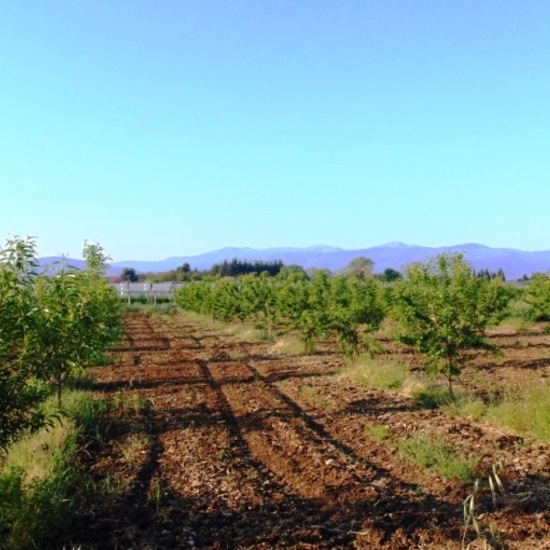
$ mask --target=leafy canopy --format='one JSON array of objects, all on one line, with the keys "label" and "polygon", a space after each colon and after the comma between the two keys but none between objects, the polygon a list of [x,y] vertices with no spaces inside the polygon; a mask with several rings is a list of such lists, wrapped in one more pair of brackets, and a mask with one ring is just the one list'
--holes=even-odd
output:
[{"label": "leafy canopy", "polygon": [[537,273],[533,275],[528,284],[525,294],[525,300],[531,307],[531,314],[535,320],[547,321],[550,320],[550,274]]},{"label": "leafy canopy", "polygon": [[39,407],[48,395],[48,389],[44,380],[40,378],[40,365],[36,340],[33,335],[36,324],[37,311],[33,285],[37,276],[35,270],[37,265],[35,240],[31,238],[23,239],[16,237],[9,240],[0,252],[0,451],[5,450],[27,428],[37,429],[46,423],[45,416]]},{"label": "leafy canopy", "polygon": [[36,246],[34,238],[15,238],[9,240],[0,252],[0,451],[5,450],[27,430],[37,429],[50,423],[42,409],[43,403],[50,393],[50,381],[57,385],[59,402],[64,381],[75,369],[83,367],[98,358],[108,346],[117,341],[121,332],[120,305],[116,294],[104,275],[108,260],[99,245],[86,245],[84,251],[88,266],[84,272],[64,267],[51,277],[37,274]]},{"label": "leafy canopy", "polygon": [[411,264],[406,270],[406,279],[396,282],[394,293],[396,317],[401,321],[401,339],[427,355],[429,368],[446,376],[452,394],[452,378],[460,374],[462,366],[467,359],[466,351],[473,348],[493,349],[484,338],[484,331],[489,324],[498,321],[504,316],[511,293],[499,278],[491,280],[477,277],[474,272],[461,254],[442,254],[422,264]]}]

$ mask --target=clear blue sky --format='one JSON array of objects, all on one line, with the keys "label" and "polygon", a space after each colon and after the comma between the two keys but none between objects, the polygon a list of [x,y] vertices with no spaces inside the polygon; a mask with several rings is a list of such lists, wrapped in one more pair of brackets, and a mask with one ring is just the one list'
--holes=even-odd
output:
[{"label": "clear blue sky", "polygon": [[99,242],[115,261],[196,254],[227,246],[306,246],[320,243],[347,248],[363,248],[395,240],[430,246],[478,242],[492,246],[537,250],[550,249],[550,3],[546,0],[400,0],[353,1],[297,0],[139,0],[47,1],[4,0],[0,7],[0,239],[13,235],[37,235],[40,255],[68,254],[79,258],[84,240]]}]

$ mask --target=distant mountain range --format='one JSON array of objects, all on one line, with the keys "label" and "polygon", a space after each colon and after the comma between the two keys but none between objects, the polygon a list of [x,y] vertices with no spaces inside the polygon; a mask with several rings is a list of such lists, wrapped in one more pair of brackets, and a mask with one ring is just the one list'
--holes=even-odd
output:
[{"label": "distant mountain range", "polygon": [[[495,272],[502,268],[508,280],[520,279],[524,274],[529,276],[536,272],[546,272],[550,270],[550,250],[533,252],[504,248],[494,248],[474,243],[433,248],[406,244],[399,242],[393,242],[382,245],[358,250],[346,250],[341,248],[322,245],[303,248],[291,247],[281,247],[261,249],[229,247],[194,256],[171,257],[160,261],[147,261],[131,260],[111,263],[109,275],[119,275],[124,267],[134,268],[137,272],[160,272],[172,270],[188,262],[192,269],[204,270],[226,260],[271,261],[280,260],[286,265],[295,264],[306,268],[324,268],[334,271],[342,270],[354,258],[361,256],[367,257],[374,261],[375,272],[381,272],[388,267],[401,271],[405,265],[412,262],[423,261],[444,252],[462,252],[467,260],[476,270],[485,269]],[[60,260],[59,257],[40,258],[40,265],[44,267]],[[65,259],[67,263],[79,268],[83,266],[83,260]]]}]

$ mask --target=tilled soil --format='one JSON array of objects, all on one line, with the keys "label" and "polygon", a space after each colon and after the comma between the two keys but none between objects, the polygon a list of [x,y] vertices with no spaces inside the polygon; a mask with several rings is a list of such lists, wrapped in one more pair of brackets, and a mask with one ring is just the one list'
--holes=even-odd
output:
[{"label": "tilled soil", "polygon": [[[550,548],[550,456],[548,447],[491,427],[419,407],[415,401],[401,394],[358,387],[340,373],[342,360],[328,349],[318,355],[286,358],[267,343],[241,342],[220,332],[188,324],[178,316],[129,315],[126,320],[126,338],[117,350],[118,364],[91,369],[99,389],[109,394],[123,393],[145,399],[151,406],[132,433],[114,434],[112,445],[98,453],[95,468],[127,483],[127,489],[116,502],[90,514],[89,532],[83,535],[82,543],[99,548],[375,548]],[[475,495],[473,513],[478,529],[464,520],[464,500],[473,493],[473,485],[407,462],[398,451],[397,441],[418,434],[443,440],[454,449],[479,459],[478,472],[482,483],[496,466],[504,485],[504,494],[491,492],[484,482]],[[515,335],[496,335],[511,351],[503,360],[478,359],[483,381],[514,377],[514,370],[528,368],[536,361],[542,377],[547,376],[548,361],[536,359],[549,340],[536,333],[523,342]],[[388,436],[379,441],[369,435],[371,426],[383,426]],[[130,453],[127,442],[135,441]]]}]

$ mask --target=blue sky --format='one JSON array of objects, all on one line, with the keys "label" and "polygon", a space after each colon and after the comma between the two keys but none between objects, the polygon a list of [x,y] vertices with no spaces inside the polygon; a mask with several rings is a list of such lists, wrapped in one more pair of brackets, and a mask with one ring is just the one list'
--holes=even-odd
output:
[{"label": "blue sky", "polygon": [[433,246],[478,242],[492,246],[540,250],[550,249],[550,7],[548,0],[374,1],[276,0],[26,1],[3,0],[0,10],[0,236],[37,235],[40,255],[80,255],[84,240],[99,242],[116,261],[197,254],[226,246],[305,246],[321,244],[360,249],[392,241]]}]

